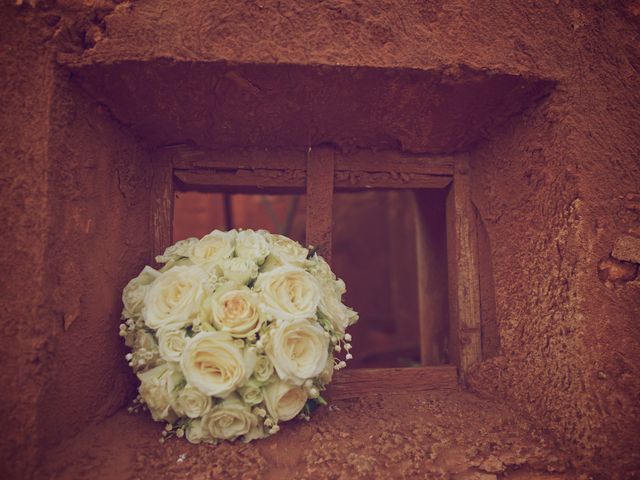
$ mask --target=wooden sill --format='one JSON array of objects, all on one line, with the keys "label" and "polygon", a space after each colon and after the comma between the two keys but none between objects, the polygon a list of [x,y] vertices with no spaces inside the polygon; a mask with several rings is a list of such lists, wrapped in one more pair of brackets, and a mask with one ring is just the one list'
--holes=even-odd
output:
[{"label": "wooden sill", "polygon": [[454,390],[458,389],[457,368],[451,365],[408,368],[372,368],[344,370],[336,372],[331,383],[327,388],[326,394],[327,400],[339,400],[379,394],[410,393],[438,390]]}]

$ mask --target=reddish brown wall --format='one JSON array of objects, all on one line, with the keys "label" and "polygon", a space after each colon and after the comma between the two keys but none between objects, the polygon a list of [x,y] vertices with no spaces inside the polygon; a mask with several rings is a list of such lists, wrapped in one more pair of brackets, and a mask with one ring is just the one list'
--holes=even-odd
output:
[{"label": "reddish brown wall", "polygon": [[46,299],[52,317],[52,339],[53,357],[48,368],[48,380],[38,411],[39,429],[45,448],[77,432],[89,422],[102,419],[121,407],[132,391],[130,372],[124,360],[125,350],[117,333],[121,307],[120,293],[125,284],[149,261],[149,193],[151,164],[145,148],[99,106],[69,82],[68,74],[58,69],[51,107],[49,142],[49,232],[47,246],[48,267]]},{"label": "reddish brown wall", "polygon": [[[337,64],[436,69],[455,81],[459,64],[524,76],[533,74],[558,81],[553,95],[541,106],[501,128],[494,128],[473,154],[474,199],[487,229],[492,253],[501,354],[482,365],[473,386],[505,397],[574,449],[579,465],[596,471],[611,467],[624,477],[638,460],[631,455],[638,426],[639,300],[637,281],[610,290],[597,279],[597,260],[609,254],[615,237],[638,219],[622,207],[621,194],[640,191],[639,55],[637,6],[602,1],[517,3],[460,0],[391,4],[371,1],[360,7],[345,1],[284,5],[279,2],[244,3],[170,2],[160,0],[121,4],[105,26],[75,27],[63,48],[92,48],[97,60],[114,60],[114,53],[142,61],[158,57],[190,60]],[[82,95],[61,85],[60,73],[53,74],[51,44],[55,19],[45,12],[20,26],[12,8],[2,10],[2,168],[3,264],[10,273],[4,280],[3,348],[9,352],[3,371],[3,410],[17,420],[5,426],[3,460],[18,459],[23,467],[35,459],[36,432],[50,444],[119,405],[104,393],[112,389],[123,392],[121,351],[114,329],[117,322],[117,291],[144,259],[142,239],[146,237],[142,198],[145,156],[133,139]],[[68,389],[72,384],[84,385],[76,403]],[[91,253],[97,256],[88,264],[73,263]],[[67,333],[63,330],[64,313],[71,322]],[[49,117],[54,92],[59,96]],[[44,373],[51,373],[43,391]],[[29,414],[38,406],[38,417]]]},{"label": "reddish brown wall", "polygon": [[560,57],[559,47],[573,54],[559,71],[564,80],[543,106],[493,134],[491,140],[479,146],[473,157],[474,198],[490,235],[498,311],[498,318],[502,355],[483,364],[474,381],[475,388],[508,398],[567,443],[580,467],[598,471],[605,469],[607,477],[628,478],[640,467],[637,453],[637,433],[640,429],[640,322],[640,281],[608,289],[598,278],[598,260],[610,254],[614,239],[632,225],[634,216],[623,208],[621,195],[640,190],[640,117],[637,110],[640,103],[637,48],[626,42],[638,34],[617,11],[589,9],[573,13],[574,42],[555,47],[547,54]]},{"label": "reddish brown wall", "polygon": [[36,25],[28,27],[12,22],[13,17],[3,5],[0,9],[0,105],[0,152],[1,157],[0,182],[0,217],[2,221],[0,232],[0,262],[3,272],[1,276],[0,301],[2,308],[0,330],[0,351],[2,355],[0,409],[5,420],[0,441],[0,478],[17,478],[22,470],[36,460],[36,444],[34,439],[37,423],[34,413],[40,396],[43,376],[46,372],[48,322],[43,304],[46,250],[48,193],[47,175],[48,117],[52,78],[50,56],[42,34]]},{"label": "reddish brown wall", "polygon": [[0,109],[2,159],[1,180],[2,254],[3,277],[2,284],[2,412],[8,420],[3,428],[0,468],[3,478],[23,478],[34,466],[40,452],[121,407],[133,391],[122,344],[117,334],[121,305],[119,293],[128,279],[148,261],[148,195],[150,160],[143,146],[97,104],[69,82],[69,74],[55,64],[49,26],[26,10],[17,16],[15,8],[0,10],[2,80]]}]

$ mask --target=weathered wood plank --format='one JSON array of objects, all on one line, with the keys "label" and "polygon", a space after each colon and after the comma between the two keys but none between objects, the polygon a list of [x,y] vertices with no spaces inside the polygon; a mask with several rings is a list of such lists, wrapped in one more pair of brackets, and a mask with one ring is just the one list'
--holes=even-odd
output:
[{"label": "weathered wood plank", "polygon": [[368,395],[414,393],[437,390],[454,390],[458,388],[456,366],[446,365],[445,366],[408,368],[348,369],[336,372],[324,395],[330,400],[337,400],[363,397]]},{"label": "weathered wood plank", "polygon": [[416,173],[378,172],[354,171],[340,171],[335,173],[335,189],[340,190],[377,189],[414,189],[437,188],[445,188],[451,183],[452,177],[443,175],[435,175]]},{"label": "weathered wood plank", "polygon": [[221,190],[242,190],[247,187],[253,190],[285,189],[303,191],[306,185],[306,170],[246,169],[239,169],[231,171],[225,170],[174,170],[174,175],[186,188],[190,187],[201,188],[209,187]]},{"label": "weathered wood plank", "polygon": [[[214,150],[181,146],[163,148],[159,154],[170,158],[177,170],[206,169],[290,169],[298,170],[306,168],[306,152],[299,150],[276,148],[263,148]],[[365,173],[372,175],[379,173],[391,173],[402,180],[403,174],[413,174],[439,176],[453,176],[454,156],[404,154],[396,151],[386,151],[358,150],[350,153],[335,152],[335,172],[343,172],[343,177],[348,177],[347,172]],[[404,175],[404,179],[410,179],[409,175]]]},{"label": "weathered wood plank", "polygon": [[326,148],[309,149],[307,156],[306,195],[307,210],[306,215],[306,244],[315,246],[320,254],[329,264],[331,260],[333,208],[334,174],[334,167],[335,161],[334,150]]},{"label": "weathered wood plank", "polygon": [[447,239],[449,287],[450,349],[450,354],[460,368],[460,374],[463,379],[472,367],[482,360],[481,344],[480,295],[479,284],[477,231],[472,203],[468,159],[462,156],[455,164],[454,180],[447,197]]},{"label": "weathered wood plank", "polygon": [[453,175],[454,156],[405,154],[401,152],[388,150],[357,150],[349,153],[337,153],[335,171],[381,172],[393,172],[398,174],[409,173],[440,175]]},{"label": "weathered wood plank", "polygon": [[420,337],[421,365],[438,365],[446,363],[446,347],[449,330],[448,317],[448,304],[446,242],[445,202],[446,192],[439,190],[415,191],[415,212],[417,279]]},{"label": "weathered wood plank", "polygon": [[172,244],[172,229],[174,197],[173,180],[173,166],[170,159],[164,157],[154,158],[152,182],[151,203],[151,217],[153,237],[153,258],[158,255],[162,254],[166,248]]},{"label": "weathered wood plank", "polygon": [[249,170],[260,169],[288,170],[286,169],[301,170],[306,170],[306,153],[302,150],[296,150],[277,148],[263,148],[214,150],[182,146],[168,147],[161,150],[160,154],[170,158],[175,168],[179,170],[206,169],[245,169]]},{"label": "weathered wood plank", "polygon": [[[220,190],[233,190],[242,191],[246,187],[254,191],[274,189],[279,190],[284,189],[298,192],[306,186],[306,170],[292,169],[207,169],[195,169],[188,170],[174,170],[175,175],[182,184],[181,188],[206,189],[216,187]],[[353,172],[334,172],[334,189],[339,190],[384,189],[438,189],[447,187],[451,182],[452,177],[421,174],[400,174],[380,172],[375,173],[351,171]]]}]

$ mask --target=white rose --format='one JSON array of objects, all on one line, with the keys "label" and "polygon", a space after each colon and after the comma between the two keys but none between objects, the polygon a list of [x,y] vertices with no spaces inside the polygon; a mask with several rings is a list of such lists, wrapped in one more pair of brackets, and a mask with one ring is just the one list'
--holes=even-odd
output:
[{"label": "white rose", "polygon": [[263,355],[258,356],[253,374],[254,378],[259,382],[264,384],[269,381],[274,372],[274,368],[273,365],[267,356]]},{"label": "white rose", "polygon": [[295,417],[303,408],[307,400],[307,396],[305,392],[302,388],[290,385],[282,381],[277,381],[264,388],[264,394],[266,406],[269,413],[276,421],[287,421]]},{"label": "white rose", "polygon": [[222,260],[229,258],[234,254],[234,246],[236,231],[223,232],[215,230],[198,241],[191,249],[189,257],[194,264],[215,265]]},{"label": "white rose", "polygon": [[203,416],[211,409],[212,403],[211,397],[201,392],[190,385],[187,385],[178,391],[173,404],[173,408],[178,415],[193,418],[197,418]]},{"label": "white rose", "polygon": [[122,293],[122,300],[124,308],[122,313],[125,318],[134,318],[140,315],[144,302],[145,296],[150,285],[161,273],[149,266],[145,266],[141,273],[127,284]]},{"label": "white rose", "polygon": [[223,260],[220,265],[223,275],[228,279],[236,282],[240,284],[247,284],[258,276],[258,266],[254,261],[247,259],[236,257],[224,260]]},{"label": "white rose", "polygon": [[252,230],[243,230],[238,233],[236,239],[236,255],[241,258],[249,260],[259,265],[261,265],[270,252],[270,244],[266,232],[262,231],[255,232]]},{"label": "white rose", "polygon": [[190,266],[177,266],[163,273],[157,278],[148,291],[145,298],[145,305],[142,312],[145,324],[151,329],[178,329],[189,325],[199,313],[204,295],[204,285],[208,278],[206,273],[198,267]]},{"label": "white rose", "polygon": [[305,264],[309,251],[298,243],[282,235],[272,234],[269,238],[271,245],[271,251],[263,266],[263,270],[269,270],[282,265],[289,265],[302,266]]},{"label": "white rose", "polygon": [[169,246],[164,252],[163,255],[157,256],[155,257],[156,262],[161,263],[175,262],[183,258],[189,257],[191,255],[191,251],[193,247],[199,240],[195,238],[189,238],[177,242],[173,245]]},{"label": "white rose", "polygon": [[321,290],[322,294],[319,304],[319,310],[330,322],[334,330],[344,335],[346,328],[356,322],[358,318],[357,313],[343,304],[339,295],[333,285],[327,281],[321,283]]},{"label": "white rose", "polygon": [[158,332],[158,347],[160,355],[167,361],[174,362],[179,362],[186,344],[187,339],[184,330],[161,331]]},{"label": "white rose", "polygon": [[247,405],[252,406],[259,404],[263,401],[263,394],[262,390],[255,380],[251,380],[239,389],[239,393],[244,401]]},{"label": "white rose", "polygon": [[265,438],[267,434],[265,431],[263,423],[258,419],[258,423],[252,427],[248,433],[243,436],[242,440],[247,443],[253,440]]},{"label": "white rose", "polygon": [[212,438],[208,431],[206,431],[201,418],[190,421],[186,428],[185,435],[188,441],[193,444],[198,444],[202,442],[207,442],[212,440]]},{"label": "white rose", "polygon": [[324,259],[324,258],[316,253],[310,258],[305,262],[305,268],[315,277],[322,280],[328,280],[335,281],[336,277],[329,265]]},{"label": "white rose", "polygon": [[272,324],[266,348],[266,353],[273,364],[280,379],[295,385],[302,385],[306,379],[314,378],[322,372],[326,365],[330,340],[328,334],[317,323],[306,320],[298,320],[291,322],[281,322],[277,325]]},{"label": "white rose", "polygon": [[244,383],[252,373],[255,363],[255,349],[241,349],[229,334],[224,332],[201,332],[189,340],[181,358],[181,368],[188,382],[206,395],[221,397],[226,397]]},{"label": "white rose", "polygon": [[265,273],[260,274],[256,282],[255,287],[260,293],[265,313],[270,315],[277,319],[292,320],[315,317],[320,298],[320,288],[315,279],[307,272],[300,268],[292,266],[282,266]]},{"label": "white rose", "polygon": [[211,318],[214,326],[218,330],[230,333],[232,336],[240,338],[248,337],[258,331],[262,325],[262,317],[257,305],[258,301],[258,295],[245,286],[238,287],[231,285],[227,285],[222,287],[212,295],[209,304],[211,312]]},{"label": "white rose", "polygon": [[259,421],[257,417],[243,401],[236,395],[231,395],[213,408],[209,413],[202,417],[202,423],[203,427],[213,438],[233,441],[238,437],[247,434],[257,425]]},{"label": "white rose", "polygon": [[170,364],[165,363],[151,369],[137,374],[141,383],[138,390],[140,395],[150,411],[152,416],[155,421],[173,421],[177,418],[176,414],[171,407],[174,395],[173,391],[175,384],[179,381],[180,373],[171,367]]}]

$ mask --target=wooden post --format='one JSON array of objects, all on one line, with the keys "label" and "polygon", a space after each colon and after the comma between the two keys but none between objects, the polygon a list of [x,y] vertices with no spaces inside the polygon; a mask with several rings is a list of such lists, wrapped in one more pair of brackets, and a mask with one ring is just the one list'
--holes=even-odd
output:
[{"label": "wooden post", "polygon": [[335,155],[333,149],[326,148],[309,149],[307,154],[306,189],[307,214],[306,223],[306,244],[315,246],[328,263],[331,263],[332,220]]},{"label": "wooden post", "polygon": [[478,247],[477,230],[471,197],[468,157],[461,157],[455,161],[453,182],[448,192],[446,204],[447,228],[447,249],[449,281],[450,356],[460,368],[460,375],[463,381],[470,369],[481,361],[480,298],[479,290]]},{"label": "wooden post", "polygon": [[151,212],[153,239],[153,258],[163,253],[167,247],[172,244],[172,229],[174,196],[173,173],[173,166],[170,157],[161,155],[154,159],[152,167],[153,169],[152,182],[152,197]]}]

